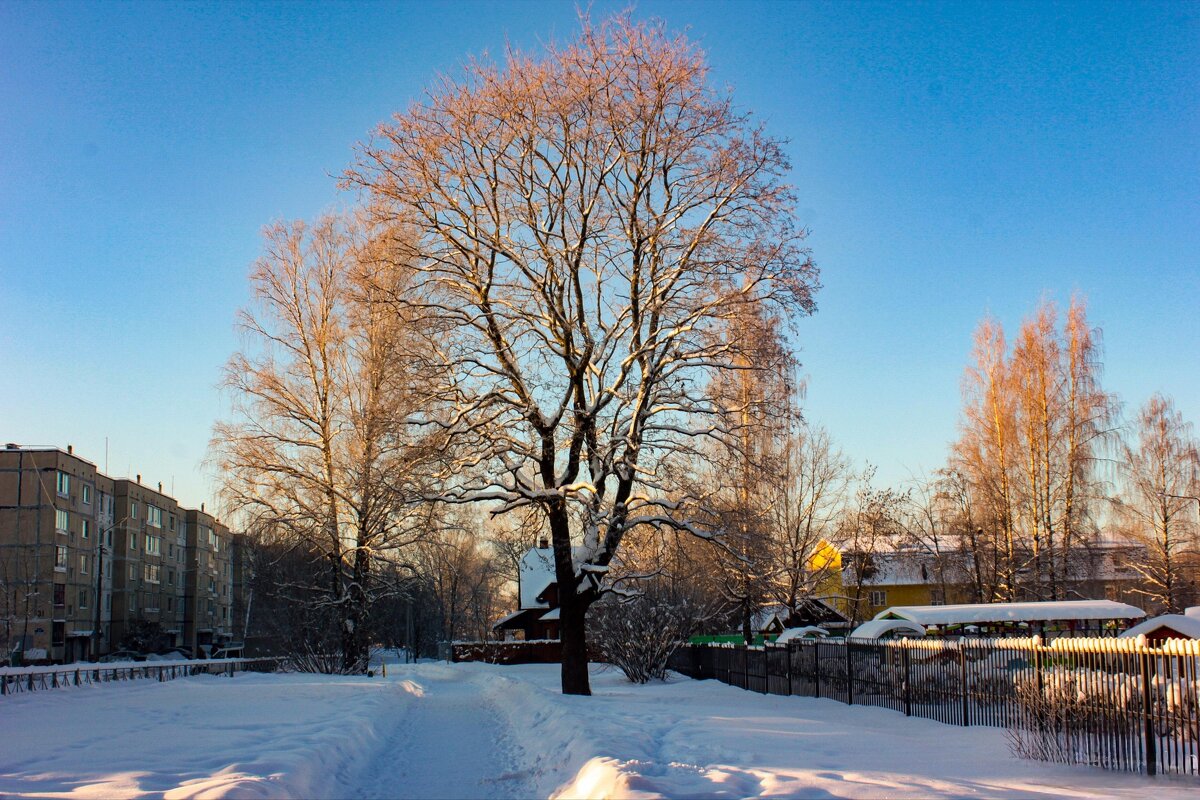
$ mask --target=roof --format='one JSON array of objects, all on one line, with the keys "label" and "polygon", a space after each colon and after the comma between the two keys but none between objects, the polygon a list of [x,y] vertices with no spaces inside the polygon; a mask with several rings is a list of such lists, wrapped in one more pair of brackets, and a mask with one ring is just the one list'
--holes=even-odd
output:
[{"label": "roof", "polygon": [[884,619],[876,619],[864,623],[857,627],[848,637],[852,639],[880,639],[891,633],[899,633],[925,636],[925,629],[919,624],[906,620]]},{"label": "roof", "polygon": [[875,616],[875,620],[899,619],[917,622],[923,625],[941,625],[1017,621],[1086,620],[1141,619],[1146,613],[1132,605],[1106,600],[1030,602],[926,606],[899,606],[888,608]]},{"label": "roof", "polygon": [[1200,639],[1200,617],[1188,615],[1174,614],[1165,614],[1148,619],[1134,626],[1121,634],[1119,638],[1133,638],[1143,634],[1148,636],[1161,629],[1165,628],[1188,638]]},{"label": "roof", "polygon": [[[537,599],[550,585],[556,583],[553,548],[530,548],[522,557],[519,564],[519,609],[549,609],[549,602]],[[584,552],[583,548],[575,547],[571,552],[578,567],[579,558]]]},{"label": "roof", "polygon": [[751,622],[753,630],[757,631],[761,631],[765,629],[770,625],[772,621],[778,621],[781,627],[786,627],[787,620],[791,615],[790,610],[784,605],[770,605],[762,608],[753,614]]}]

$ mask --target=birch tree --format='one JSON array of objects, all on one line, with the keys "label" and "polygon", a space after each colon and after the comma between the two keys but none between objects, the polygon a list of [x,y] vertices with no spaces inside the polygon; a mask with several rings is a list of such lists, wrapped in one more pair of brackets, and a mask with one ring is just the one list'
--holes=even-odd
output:
[{"label": "birch tree", "polygon": [[365,666],[369,615],[374,600],[387,589],[377,579],[379,561],[392,559],[426,534],[430,507],[419,502],[427,493],[429,466],[443,456],[444,437],[406,424],[413,413],[430,405],[422,383],[434,380],[429,332],[380,300],[404,289],[409,275],[380,245],[396,237],[373,237],[352,220],[325,217],[313,225],[279,223],[267,229],[265,254],[254,265],[250,277],[254,303],[239,317],[247,347],[228,362],[225,381],[233,403],[233,419],[217,424],[213,444],[224,473],[226,501],[245,515],[248,525],[272,531],[276,538],[294,541],[323,561],[315,586],[295,587],[300,595],[317,597],[337,621],[343,669],[353,671]]},{"label": "birch tree", "polygon": [[1200,444],[1193,436],[1191,428],[1169,398],[1155,394],[1140,410],[1135,429],[1135,441],[1123,444],[1123,484],[1117,503],[1127,537],[1145,546],[1145,559],[1130,564],[1141,576],[1144,584],[1140,591],[1150,603],[1165,613],[1178,613],[1195,597],[1200,570],[1200,532],[1197,527],[1195,490],[1200,479]]},{"label": "birch tree", "polygon": [[683,37],[670,37],[660,24],[636,23],[625,14],[595,26],[585,21],[578,38],[535,55],[509,51],[502,66],[479,60],[439,82],[423,100],[379,127],[346,180],[364,188],[379,218],[411,225],[419,300],[397,297],[398,305],[418,309],[454,331],[445,341],[457,411],[445,428],[471,451],[446,478],[445,500],[498,502],[497,512],[540,506],[550,533],[560,596],[564,693],[589,694],[584,614],[602,591],[602,578],[628,530],[642,524],[692,530],[663,482],[664,466],[720,427],[705,388],[714,375],[744,364],[739,342],[725,335],[731,320],[762,306],[785,319],[812,312],[816,272],[804,249],[782,145],[710,84],[704,55]]}]

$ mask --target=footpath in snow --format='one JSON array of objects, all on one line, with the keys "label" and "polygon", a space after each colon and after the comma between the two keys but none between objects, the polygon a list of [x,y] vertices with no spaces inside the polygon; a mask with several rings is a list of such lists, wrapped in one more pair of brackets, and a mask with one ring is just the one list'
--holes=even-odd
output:
[{"label": "footpath in snow", "polygon": [[827,700],[761,696],[709,681],[632,686],[616,670],[595,670],[591,698],[563,697],[557,692],[557,666],[390,665],[388,678],[243,674],[234,678],[201,676],[164,683],[146,681],[18,695],[0,700],[0,797],[238,797],[371,798],[678,797],[699,798],[788,797],[1195,798],[1199,787],[1195,781],[1149,779],[1086,768],[1051,766],[1012,758],[1001,730],[949,726],[871,708],[849,707]]}]

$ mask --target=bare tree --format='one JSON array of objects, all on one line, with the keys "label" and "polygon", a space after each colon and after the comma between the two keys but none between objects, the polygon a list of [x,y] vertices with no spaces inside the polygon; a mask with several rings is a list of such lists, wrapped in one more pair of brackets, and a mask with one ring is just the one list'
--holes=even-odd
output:
[{"label": "bare tree", "polygon": [[1140,409],[1136,429],[1136,442],[1123,444],[1124,479],[1117,505],[1126,535],[1145,547],[1145,559],[1129,564],[1141,575],[1144,585],[1139,591],[1156,607],[1167,613],[1178,613],[1194,598],[1200,562],[1200,534],[1197,524],[1194,493],[1200,477],[1200,445],[1193,436],[1190,423],[1185,421],[1170,399],[1156,394]]},{"label": "bare tree", "polygon": [[277,224],[266,231],[266,254],[255,264],[250,277],[255,304],[240,317],[248,341],[245,351],[234,356],[226,369],[226,385],[233,396],[234,420],[216,425],[213,445],[226,476],[225,497],[250,523],[296,541],[326,561],[315,597],[330,608],[338,627],[343,669],[354,670],[365,664],[367,618],[375,598],[386,588],[377,580],[377,562],[392,559],[425,534],[430,508],[414,502],[426,494],[424,468],[441,456],[442,437],[426,433],[416,436],[406,420],[429,403],[419,383],[431,379],[426,331],[379,300],[401,290],[409,275],[355,222],[326,217],[310,227],[303,223]]},{"label": "bare tree", "polygon": [[769,513],[772,558],[775,568],[773,572],[773,596],[794,611],[801,601],[822,591],[829,583],[838,567],[839,560],[830,556],[840,543],[839,519],[847,500],[852,477],[849,461],[833,443],[827,431],[819,426],[797,424],[784,443],[784,452],[778,472],[763,477],[772,497]]},{"label": "bare tree", "polygon": [[446,498],[461,501],[501,500],[501,510],[540,506],[551,535],[561,606],[563,692],[588,694],[585,612],[602,591],[601,580],[628,530],[643,523],[691,529],[662,482],[665,467],[718,425],[705,387],[712,376],[745,363],[727,326],[750,308],[768,307],[784,319],[812,311],[816,275],[794,217],[794,195],[782,179],[790,166],[780,146],[709,84],[704,56],[683,37],[670,38],[660,24],[638,24],[621,15],[596,27],[585,21],[579,37],[562,47],[550,46],[540,58],[511,51],[503,68],[476,60],[376,133],[346,180],[367,190],[380,218],[412,225],[418,297],[397,295],[401,307],[418,309],[454,330],[445,345],[458,407],[448,429],[472,451],[447,481]]},{"label": "bare tree", "polygon": [[864,594],[865,583],[878,573],[878,558],[880,554],[893,551],[902,534],[902,529],[899,519],[902,508],[906,501],[905,495],[890,488],[876,489],[871,484],[876,468],[868,466],[859,479],[859,488],[840,519],[842,529],[839,537],[843,545],[843,583],[849,582],[848,594],[845,599],[851,630],[863,619],[863,610],[866,605]]}]

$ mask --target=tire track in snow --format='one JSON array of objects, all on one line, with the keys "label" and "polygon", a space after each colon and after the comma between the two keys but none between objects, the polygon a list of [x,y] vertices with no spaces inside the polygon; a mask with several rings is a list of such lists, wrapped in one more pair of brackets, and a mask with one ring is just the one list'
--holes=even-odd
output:
[{"label": "tire track in snow", "polygon": [[388,734],[371,760],[349,780],[343,779],[341,796],[377,800],[400,798],[512,798],[531,796],[527,774],[513,771],[514,751],[505,723],[490,702],[485,699],[480,685],[457,676],[435,677],[425,672],[411,675],[405,702],[398,704],[396,725]]}]

